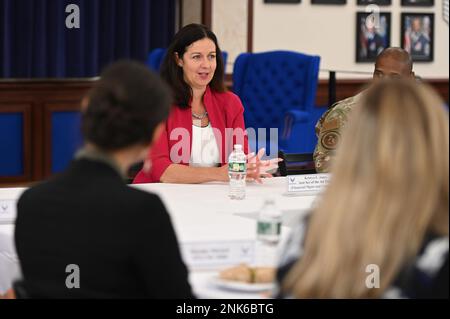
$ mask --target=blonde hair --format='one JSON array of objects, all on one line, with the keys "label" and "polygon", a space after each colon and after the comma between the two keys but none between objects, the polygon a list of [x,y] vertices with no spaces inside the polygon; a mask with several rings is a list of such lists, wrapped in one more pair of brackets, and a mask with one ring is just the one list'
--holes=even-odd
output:
[{"label": "blonde hair", "polygon": [[[285,278],[282,289],[297,298],[379,298],[393,281],[403,266],[417,254],[426,234],[430,232],[440,235],[448,235],[449,229],[449,129],[448,114],[440,98],[426,85],[406,80],[386,80],[376,84],[367,90],[359,105],[352,113],[331,169],[331,180],[319,204],[312,214],[305,239],[304,253]],[[378,265],[380,272],[380,289],[370,289],[366,288],[366,267],[371,264]]]}]

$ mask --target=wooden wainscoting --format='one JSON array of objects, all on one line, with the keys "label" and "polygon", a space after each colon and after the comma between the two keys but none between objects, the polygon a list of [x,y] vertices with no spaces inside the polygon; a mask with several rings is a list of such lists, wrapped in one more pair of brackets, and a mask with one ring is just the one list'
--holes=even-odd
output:
[{"label": "wooden wainscoting", "polygon": [[[336,101],[338,101],[357,94],[359,92],[368,84],[370,83],[371,79],[347,79],[343,80],[336,80]],[[423,79],[422,81],[428,84],[436,90],[436,91],[448,105],[449,99],[449,79]],[[328,80],[319,80],[316,97],[316,106],[323,106],[328,105]]]},{"label": "wooden wainscoting", "polygon": [[[371,77],[366,79],[346,79],[336,80],[336,101],[338,101],[354,95],[361,91],[364,87],[370,83]],[[432,86],[445,102],[449,105],[449,79],[422,79],[422,81]],[[328,79],[321,79],[318,83],[315,106],[323,106],[328,105],[329,90],[328,85]],[[232,90],[233,83],[231,74],[227,74],[225,77],[225,84],[228,89]]]},{"label": "wooden wainscoting", "polygon": [[[0,116],[3,114],[20,114],[22,121],[22,140],[19,136],[17,141],[20,141],[22,148],[21,150],[22,154],[22,173],[14,176],[0,176],[0,182],[25,182],[31,180],[32,173],[30,157],[32,152],[31,149],[32,145],[31,141],[32,137],[31,124],[32,102],[28,101],[15,101],[3,102],[0,98]],[[15,137],[5,136],[1,139],[10,139]],[[4,154],[0,154],[0,156],[5,156]]]},{"label": "wooden wainscoting", "polygon": [[42,180],[50,175],[49,171],[51,155],[50,127],[49,110],[68,111],[78,110],[83,97],[92,86],[96,79],[65,79],[63,80],[4,80],[0,81],[0,114],[10,112],[23,112],[24,116],[23,149],[24,164],[23,174],[19,176],[0,176],[0,185],[27,185],[36,181]]},{"label": "wooden wainscoting", "polygon": [[[9,186],[28,185],[48,177],[51,173],[51,128],[50,111],[73,111],[79,109],[81,100],[97,79],[67,79],[63,80],[0,80],[0,113],[23,113],[23,173],[19,176],[0,176],[0,186]],[[336,81],[336,101],[357,94],[371,79],[347,79]],[[425,79],[424,82],[428,83],[437,91],[447,104],[449,99],[449,79]],[[319,80],[316,101],[316,105],[321,106],[328,105],[328,80]],[[232,75],[226,75],[226,84],[228,88],[232,88]]]}]

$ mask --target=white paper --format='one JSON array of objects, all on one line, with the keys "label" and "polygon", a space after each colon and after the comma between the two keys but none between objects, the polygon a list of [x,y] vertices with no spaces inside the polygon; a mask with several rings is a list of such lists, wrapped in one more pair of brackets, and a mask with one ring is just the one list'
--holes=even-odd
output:
[{"label": "white paper", "polygon": [[329,182],[330,174],[313,174],[295,175],[291,175],[287,176],[287,189],[288,193],[318,193],[322,192]]},{"label": "white paper", "polygon": [[0,224],[5,224],[14,223],[14,222],[16,218],[16,201],[14,200],[0,200]]},{"label": "white paper", "polygon": [[197,242],[181,244],[181,250],[184,261],[190,268],[208,268],[213,267],[235,265],[241,263],[252,263],[254,259],[255,241],[218,241],[216,242]]}]

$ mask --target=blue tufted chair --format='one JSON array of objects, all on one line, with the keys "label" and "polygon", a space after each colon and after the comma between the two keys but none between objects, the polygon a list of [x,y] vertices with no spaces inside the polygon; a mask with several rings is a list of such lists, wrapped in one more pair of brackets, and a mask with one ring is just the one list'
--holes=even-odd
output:
[{"label": "blue tufted chair", "polygon": [[[320,57],[307,55],[301,53],[288,51],[273,51],[258,53],[243,53],[235,60],[233,75],[233,90],[241,99],[245,108],[244,116],[247,128],[266,128],[266,154],[271,154],[275,156],[278,148],[290,153],[311,153],[315,147],[316,141],[314,126],[316,122],[325,109],[315,107],[314,103],[316,95]],[[277,150],[273,149],[274,145],[270,145],[268,128],[278,128]],[[258,149],[263,146],[250,138],[249,142],[252,149]]]},{"label": "blue tufted chair", "polygon": [[159,71],[161,65],[166,51],[166,49],[162,48],[156,48],[151,51],[148,55],[147,62],[147,66],[149,66],[152,70],[157,71]]},{"label": "blue tufted chair", "polygon": [[[166,49],[162,48],[157,48],[152,50],[149,54],[147,58],[147,64],[151,69],[155,71],[159,71],[165,55],[166,51]],[[224,64],[224,68],[226,68],[226,66],[228,54],[226,51],[222,51],[222,55]]]},{"label": "blue tufted chair", "polygon": [[228,56],[228,52],[226,51],[222,51],[222,55],[224,67],[224,73],[226,73],[227,62]]}]

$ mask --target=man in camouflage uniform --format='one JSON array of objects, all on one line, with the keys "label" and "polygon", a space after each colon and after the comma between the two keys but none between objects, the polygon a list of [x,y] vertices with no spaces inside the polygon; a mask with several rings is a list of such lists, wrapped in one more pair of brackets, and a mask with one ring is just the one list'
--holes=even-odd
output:
[{"label": "man in camouflage uniform", "polygon": [[[341,132],[347,121],[349,113],[357,104],[364,92],[364,90],[357,95],[337,102],[326,112],[322,116],[317,123],[315,129],[318,140],[314,153],[315,168],[318,173],[325,173],[329,172],[330,164],[341,137]],[[385,77],[396,78],[414,78],[414,73],[412,70],[412,60],[408,52],[400,48],[387,48],[378,55],[375,64],[375,69],[373,75],[373,82]]]}]

